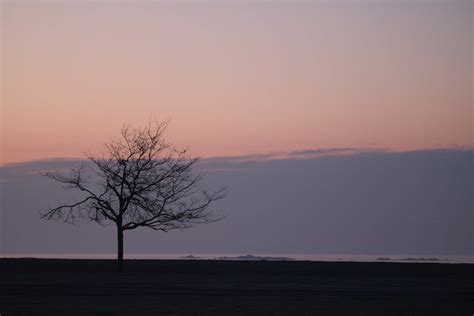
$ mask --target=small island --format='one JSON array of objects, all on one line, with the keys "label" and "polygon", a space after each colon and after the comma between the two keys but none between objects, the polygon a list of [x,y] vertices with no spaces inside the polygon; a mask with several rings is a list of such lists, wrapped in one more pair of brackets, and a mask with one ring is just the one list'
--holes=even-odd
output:
[{"label": "small island", "polygon": [[186,255],[188,256],[183,256],[179,257],[179,259],[183,259],[192,260],[201,259],[201,257],[192,255]]},{"label": "small island", "polygon": [[424,257],[418,258],[411,258],[413,257],[402,258],[396,259],[398,258],[392,259],[384,257],[380,257],[375,260],[380,261],[422,261],[433,262],[446,261],[450,261],[447,259],[431,258],[422,258]]},{"label": "small island", "polygon": [[231,257],[224,256],[215,258],[215,260],[230,260],[249,261],[292,261],[296,260],[291,258],[285,257],[281,257],[261,256],[257,256],[248,254],[248,255],[239,256]]}]

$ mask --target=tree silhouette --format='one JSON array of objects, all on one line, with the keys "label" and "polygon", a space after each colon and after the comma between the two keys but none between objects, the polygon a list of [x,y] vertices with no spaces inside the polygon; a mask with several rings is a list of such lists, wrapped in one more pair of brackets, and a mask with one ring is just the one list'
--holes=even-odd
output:
[{"label": "tree silhouette", "polygon": [[183,229],[199,224],[214,222],[221,218],[209,211],[209,206],[215,201],[224,198],[226,191],[224,187],[210,193],[202,187],[203,173],[192,173],[192,168],[199,158],[189,156],[186,150],[178,150],[163,137],[168,122],[159,122],[153,121],[143,128],[123,127],[120,139],[107,142],[104,151],[99,157],[88,154],[89,163],[73,169],[67,174],[58,171],[46,172],[44,175],[61,183],[66,190],[77,190],[83,193],[79,201],[63,205],[41,212],[41,218],[48,220],[61,220],[72,223],[79,219],[83,219],[96,222],[102,225],[109,223],[115,224],[117,229],[117,261],[118,271],[123,271],[123,240],[125,231],[143,227],[165,232],[175,229]]}]

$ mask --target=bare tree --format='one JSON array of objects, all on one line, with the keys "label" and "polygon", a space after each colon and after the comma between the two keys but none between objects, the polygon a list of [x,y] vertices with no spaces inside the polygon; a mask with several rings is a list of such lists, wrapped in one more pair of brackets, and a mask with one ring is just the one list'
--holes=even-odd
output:
[{"label": "bare tree", "polygon": [[125,231],[143,227],[165,232],[175,229],[184,229],[199,224],[214,222],[220,218],[208,210],[211,203],[224,197],[226,192],[224,187],[210,193],[202,187],[203,173],[192,173],[192,168],[199,158],[189,156],[186,150],[178,150],[163,137],[168,122],[152,122],[143,128],[122,127],[121,138],[106,143],[104,153],[99,156],[87,155],[90,162],[65,174],[58,171],[46,172],[45,175],[63,184],[65,189],[71,189],[83,192],[80,201],[62,205],[40,213],[42,218],[48,220],[61,220],[72,223],[79,219],[83,219],[96,222],[102,225],[109,223],[115,224],[117,231],[117,259],[119,272],[123,270],[123,240]]}]

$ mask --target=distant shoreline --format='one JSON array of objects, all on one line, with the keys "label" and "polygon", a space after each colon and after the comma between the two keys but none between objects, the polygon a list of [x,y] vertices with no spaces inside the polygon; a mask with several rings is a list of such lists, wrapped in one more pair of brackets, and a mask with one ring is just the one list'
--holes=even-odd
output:
[{"label": "distant shoreline", "polygon": [[[386,263],[409,264],[426,264],[473,265],[474,262],[462,262],[450,261],[446,259],[428,258],[394,258],[396,259],[382,257],[367,261],[342,259],[328,260],[320,260],[298,259],[287,257],[271,257],[248,255],[231,257],[223,256],[222,257],[206,258],[193,255],[187,255],[174,258],[125,258],[124,260],[128,262],[142,262],[182,261],[200,261],[223,262],[291,262],[326,263],[353,263],[382,264]],[[56,262],[61,261],[70,261],[87,262],[85,261],[97,262],[101,261],[106,262],[115,262],[116,258],[81,258],[47,257],[28,257],[0,257],[0,262],[5,261],[52,261]]]}]

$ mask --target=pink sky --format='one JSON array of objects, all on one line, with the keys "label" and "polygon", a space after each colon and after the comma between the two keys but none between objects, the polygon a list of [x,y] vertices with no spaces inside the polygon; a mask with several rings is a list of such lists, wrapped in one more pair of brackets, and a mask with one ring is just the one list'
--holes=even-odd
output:
[{"label": "pink sky", "polygon": [[204,156],[229,155],[335,147],[378,147],[394,149],[473,146],[472,116],[473,108],[473,1],[405,1],[385,0],[381,1],[334,1],[330,2],[250,1],[220,3],[207,1],[143,1],[134,3],[122,1],[90,2],[68,1],[2,1],[1,135],[3,163],[55,157],[81,157],[83,152],[98,149],[104,141],[117,135],[123,123],[144,124],[150,117],[171,118],[167,139],[180,146],[190,146],[194,153]]}]

